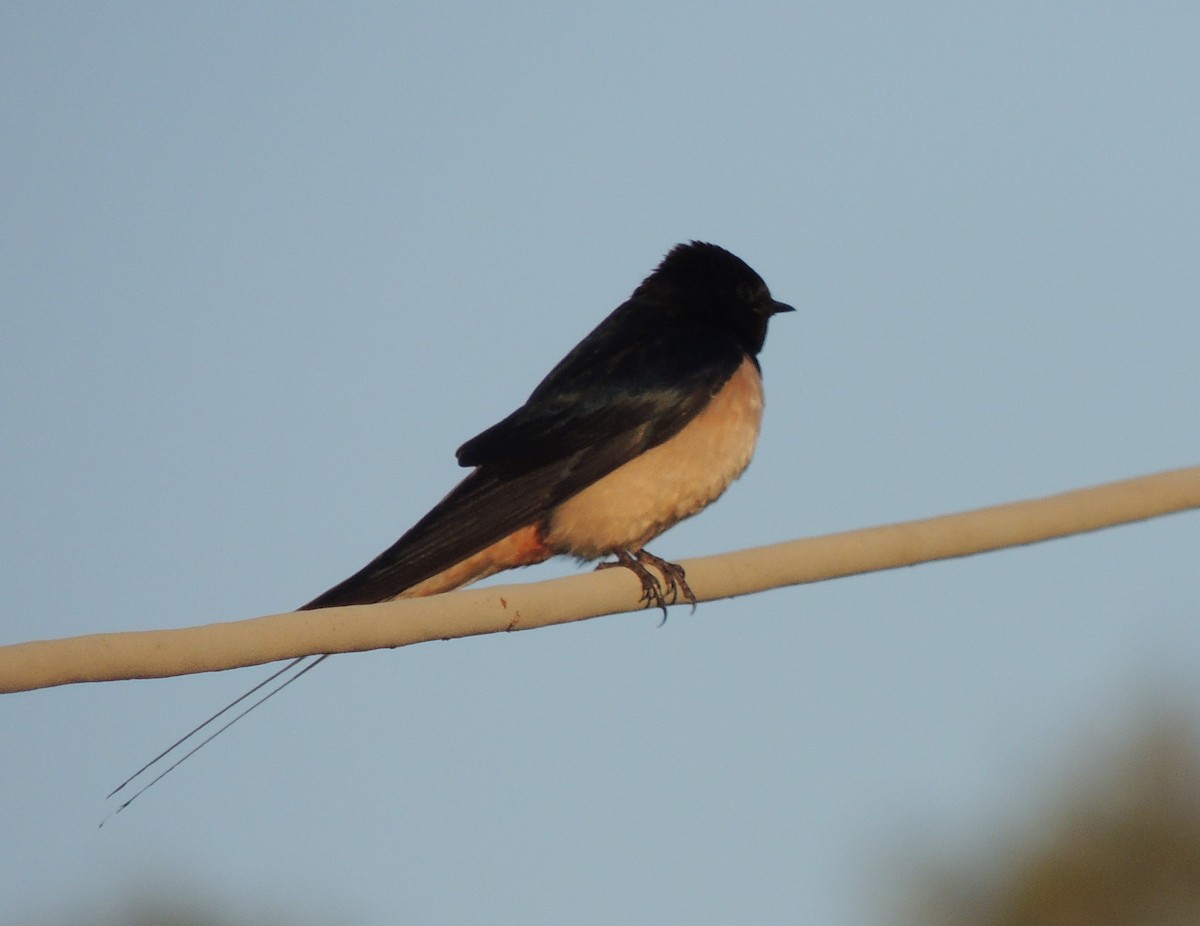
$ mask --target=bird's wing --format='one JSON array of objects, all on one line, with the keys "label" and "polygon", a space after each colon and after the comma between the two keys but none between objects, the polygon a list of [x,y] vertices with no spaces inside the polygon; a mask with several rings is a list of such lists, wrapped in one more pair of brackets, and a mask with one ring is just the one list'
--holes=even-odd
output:
[{"label": "bird's wing", "polygon": [[519,410],[463,445],[457,456],[462,465],[477,467],[417,524],[364,568],[306,605],[307,609],[387,600],[546,516],[557,505],[635,457],[675,435],[705,407],[746,357],[733,340],[668,324],[644,325],[624,304],[575,349],[543,381]]}]

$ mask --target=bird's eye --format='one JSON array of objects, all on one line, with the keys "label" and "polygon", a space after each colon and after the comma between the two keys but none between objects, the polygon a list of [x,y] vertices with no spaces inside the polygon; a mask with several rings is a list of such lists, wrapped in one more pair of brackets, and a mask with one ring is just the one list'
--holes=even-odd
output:
[{"label": "bird's eye", "polygon": [[737,289],[737,295],[744,302],[748,304],[754,304],[766,298],[767,294],[765,286],[761,283],[755,282],[742,282]]}]

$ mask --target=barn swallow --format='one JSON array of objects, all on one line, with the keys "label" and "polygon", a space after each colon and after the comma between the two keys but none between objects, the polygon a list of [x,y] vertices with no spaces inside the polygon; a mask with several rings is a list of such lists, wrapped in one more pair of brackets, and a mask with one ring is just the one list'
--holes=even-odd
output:
[{"label": "barn swallow", "polygon": [[[363,569],[306,604],[306,610],[446,592],[505,569],[537,563],[560,553],[586,561],[612,555],[639,576],[645,602],[663,606],[663,590],[694,600],[681,569],[647,554],[644,545],[667,529],[711,504],[747,467],[756,442],[763,409],[763,391],[757,356],[763,345],[770,316],[793,308],[773,299],[761,278],[742,260],[716,245],[695,242],[675,247],[643,283],[545,377],[519,409],[458,448],[457,462],[474,470],[418,523]],[[647,561],[664,573],[665,590],[644,567]]]},{"label": "barn swallow", "polygon": [[[600,565],[629,567],[641,583],[643,602],[665,608],[667,596],[695,601],[683,570],[648,553],[644,546],[667,529],[711,504],[749,465],[763,414],[763,388],[758,360],[771,316],[794,309],[774,299],[760,276],[743,261],[718,245],[693,242],[676,246],[634,292],[557,364],[516,411],[462,445],[457,452],[458,463],[473,470],[421,520],[365,567],[303,606],[302,610],[361,604],[446,592],[506,569],[539,563],[555,555],[571,555],[584,562],[614,555],[617,561]],[[191,732],[121,785],[120,789],[227,710],[310,657],[300,657]],[[248,711],[327,657],[320,656],[201,742],[193,752]],[[645,566],[651,565],[662,575],[662,583]]]}]

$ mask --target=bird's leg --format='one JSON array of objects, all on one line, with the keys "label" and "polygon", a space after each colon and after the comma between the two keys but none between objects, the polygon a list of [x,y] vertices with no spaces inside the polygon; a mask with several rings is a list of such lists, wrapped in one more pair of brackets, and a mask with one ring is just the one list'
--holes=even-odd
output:
[{"label": "bird's leg", "polygon": [[677,564],[666,561],[643,549],[639,549],[634,555],[639,563],[652,565],[661,572],[665,581],[667,590],[671,595],[672,604],[677,602],[681,596],[690,603],[694,612],[697,605],[697,599],[686,580],[685,570]]},{"label": "bird's leg", "polygon": [[[596,570],[623,566],[631,570],[640,581],[642,588],[641,601],[645,602],[647,607],[654,606],[662,609],[665,623],[667,612],[667,595],[671,595],[669,603],[675,604],[681,596],[691,604],[694,611],[698,601],[687,583],[684,569],[678,565],[664,560],[641,548],[632,554],[625,550],[619,549],[613,552],[618,559],[614,562],[601,562]],[[647,564],[658,570],[663,576],[662,582],[646,568]]]},{"label": "bird's leg", "polygon": [[647,607],[652,605],[661,608],[666,619],[666,602],[660,581],[642,565],[636,557],[623,549],[616,549],[613,554],[617,557],[616,562],[602,562],[596,566],[596,570],[600,570],[622,566],[631,570],[641,583],[642,593],[639,600],[645,602]]}]

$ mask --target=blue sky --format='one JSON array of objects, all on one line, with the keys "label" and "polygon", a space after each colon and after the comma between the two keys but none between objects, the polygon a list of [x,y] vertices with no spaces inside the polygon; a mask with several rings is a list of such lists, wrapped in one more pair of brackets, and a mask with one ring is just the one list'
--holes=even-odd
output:
[{"label": "blue sky", "polygon": [[[453,449],[504,414],[680,240],[713,240],[745,258],[798,313],[777,319],[762,358],[768,405],[756,462],[718,505],[660,539],[654,552],[673,559],[1024,498],[1197,462],[1200,318],[1200,12],[1193,4],[1050,4],[503,5],[123,5],[7,4],[0,14],[0,287],[1,640],[188,625],[287,610],[349,574],[392,541],[458,479]],[[655,613],[330,660],[99,831],[106,791],[186,728],[260,678],[264,670],[6,696],[0,709],[5,776],[0,892],[21,923],[110,911],[141,890],[195,896],[246,918],[365,923],[880,923],[922,866],[1030,826],[1069,770],[1161,703],[1200,713],[1200,518],[1184,515],[1052,544],[677,610],[662,629]],[[572,572],[569,561],[522,573],[529,580]]]}]

